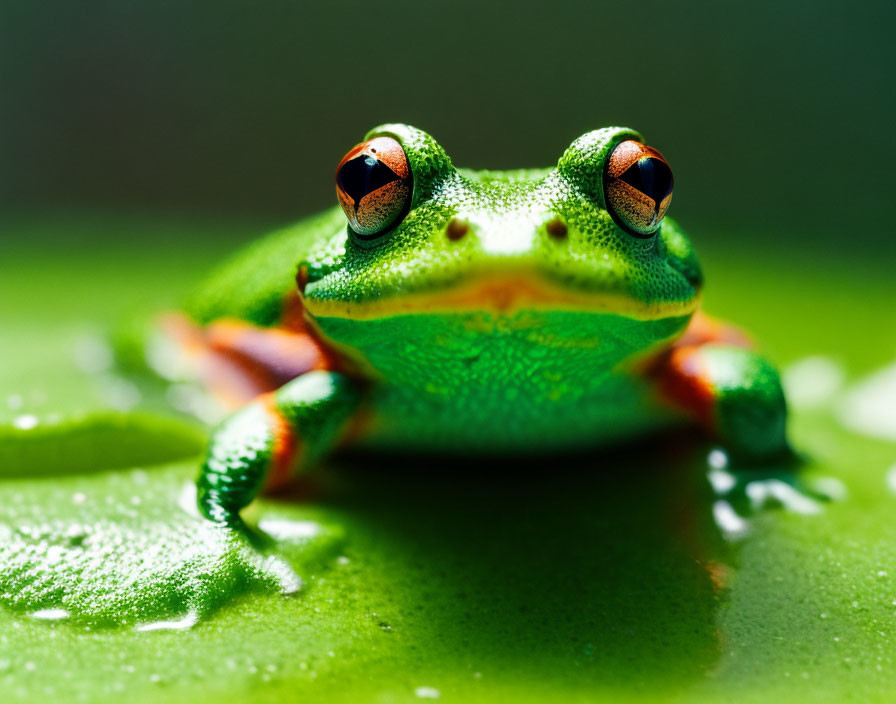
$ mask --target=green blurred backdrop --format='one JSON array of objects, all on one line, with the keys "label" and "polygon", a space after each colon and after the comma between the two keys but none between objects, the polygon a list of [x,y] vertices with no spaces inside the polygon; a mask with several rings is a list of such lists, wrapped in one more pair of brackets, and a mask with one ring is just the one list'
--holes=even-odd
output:
[{"label": "green blurred backdrop", "polygon": [[382,121],[408,121],[431,132],[461,166],[499,168],[552,164],[572,139],[591,128],[620,122],[635,127],[666,154],[677,176],[673,212],[701,240],[790,237],[812,255],[892,257],[896,98],[893,28],[896,16],[892,2],[568,2],[335,2],[169,2],[146,0],[92,2],[3,0],[0,10],[0,201],[5,212],[131,210],[146,213],[188,213],[284,220],[334,204],[331,175],[340,157],[368,128]]}]

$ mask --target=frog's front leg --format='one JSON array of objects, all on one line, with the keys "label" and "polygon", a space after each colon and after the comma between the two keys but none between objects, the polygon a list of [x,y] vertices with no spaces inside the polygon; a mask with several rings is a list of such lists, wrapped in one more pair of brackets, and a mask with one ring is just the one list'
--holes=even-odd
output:
[{"label": "frog's front leg", "polygon": [[235,523],[239,521],[238,513],[264,488],[275,488],[286,483],[294,472],[312,465],[344,438],[353,418],[357,416],[363,393],[361,384],[338,373],[314,370],[298,377],[274,392],[265,395],[225,419],[214,431],[197,483],[198,502],[201,514],[216,522]]},{"label": "frog's front leg", "polygon": [[748,460],[765,459],[788,456],[791,452],[786,437],[786,404],[778,373],[770,363],[753,351],[739,344],[717,338],[676,345],[660,361],[655,371],[661,397],[693,418],[737,457]]}]

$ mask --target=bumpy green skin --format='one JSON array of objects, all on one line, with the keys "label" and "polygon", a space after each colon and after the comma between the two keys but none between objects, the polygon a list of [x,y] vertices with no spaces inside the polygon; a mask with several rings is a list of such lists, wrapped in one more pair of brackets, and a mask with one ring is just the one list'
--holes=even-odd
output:
[{"label": "bumpy green skin", "polygon": [[[606,158],[619,141],[642,138],[626,128],[607,128],[585,134],[570,146],[553,169],[477,173],[455,169],[446,153],[429,135],[404,124],[377,127],[365,137],[391,135],[403,145],[415,178],[411,207],[404,220],[374,243],[358,241],[338,207],[264,239],[214,273],[195,297],[188,311],[202,324],[220,317],[238,317],[260,325],[275,325],[300,267],[308,274],[303,304],[325,337],[371,372],[364,404],[370,420],[358,442],[378,448],[467,451],[550,450],[593,445],[642,433],[686,417],[659,399],[652,381],[642,374],[644,359],[655,356],[682,334],[696,308],[702,280],[699,264],[680,228],[667,217],[654,238],[636,238],[616,225],[604,205],[602,180]],[[713,354],[719,378],[718,433],[735,448],[763,454],[784,447],[784,412],[777,374],[753,354],[742,350],[737,355]],[[248,502],[260,484],[258,477],[243,480],[241,453],[264,457],[270,446],[249,407],[224,423],[215,436],[199,485],[231,483],[235,488],[225,514]],[[541,303],[536,295],[508,307],[482,293],[458,299],[458,294],[495,281],[525,282],[554,297]],[[294,399],[305,411],[294,415],[297,433],[304,439],[313,414],[330,412]],[[455,217],[469,224],[468,234],[458,240],[446,236],[446,227]],[[552,236],[548,223],[559,220],[566,226],[567,236]],[[754,411],[776,419],[764,425],[748,421]],[[216,516],[214,496],[204,502],[205,515]],[[317,439],[314,452],[326,451]]]},{"label": "bumpy green skin", "polygon": [[782,450],[781,442],[785,436],[786,416],[786,404],[778,373],[768,361],[749,350],[728,345],[709,344],[702,346],[700,353],[716,395],[715,412],[715,426],[720,437],[724,439],[730,451],[741,457],[760,457],[772,455]]},{"label": "bumpy green skin", "polygon": [[[212,436],[207,457],[197,484],[197,500],[202,513],[213,520],[225,523],[236,522],[239,511],[262,487],[272,462],[276,461],[275,453],[277,429],[272,423],[268,406],[255,402],[238,411],[222,423]],[[274,394],[272,406],[282,419],[301,433],[303,460],[311,465],[338,440],[345,423],[356,409],[360,396],[360,390],[357,384],[338,374],[316,370],[301,376],[285,385]]]}]

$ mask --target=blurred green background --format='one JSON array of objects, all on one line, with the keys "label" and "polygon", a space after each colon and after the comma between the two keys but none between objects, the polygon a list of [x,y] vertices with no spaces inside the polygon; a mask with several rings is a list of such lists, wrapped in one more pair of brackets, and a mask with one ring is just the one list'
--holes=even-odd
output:
[{"label": "blurred green background", "polygon": [[382,121],[408,121],[431,132],[461,166],[492,168],[553,164],[569,142],[590,128],[621,123],[640,129],[669,159],[677,176],[673,214],[700,240],[789,238],[804,246],[806,256],[892,257],[896,105],[892,28],[896,19],[894,3],[752,2],[425,2],[342,3],[122,0],[86,3],[3,0],[0,11],[0,201],[4,212],[129,211],[288,220],[334,203],[331,178],[336,162],[368,128]]}]

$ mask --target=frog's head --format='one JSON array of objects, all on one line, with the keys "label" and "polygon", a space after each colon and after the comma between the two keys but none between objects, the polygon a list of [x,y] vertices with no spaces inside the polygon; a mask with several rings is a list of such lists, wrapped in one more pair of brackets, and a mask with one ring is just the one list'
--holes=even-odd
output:
[{"label": "frog's head", "polygon": [[624,128],[606,128],[587,133],[572,143],[552,169],[477,173],[455,168],[443,148],[429,135],[408,125],[390,124],[374,128],[339,164],[336,175],[337,195],[345,215],[333,214],[321,227],[332,227],[299,270],[299,280],[307,310],[328,337],[369,354],[383,346],[383,336],[401,334],[413,345],[446,341],[445,319],[455,321],[458,330],[494,335],[501,333],[580,346],[586,338],[605,346],[611,338],[620,356],[647,349],[681,330],[696,307],[702,275],[686,237],[665,215],[672,193],[672,172],[659,152],[644,145],[641,135]]}]

